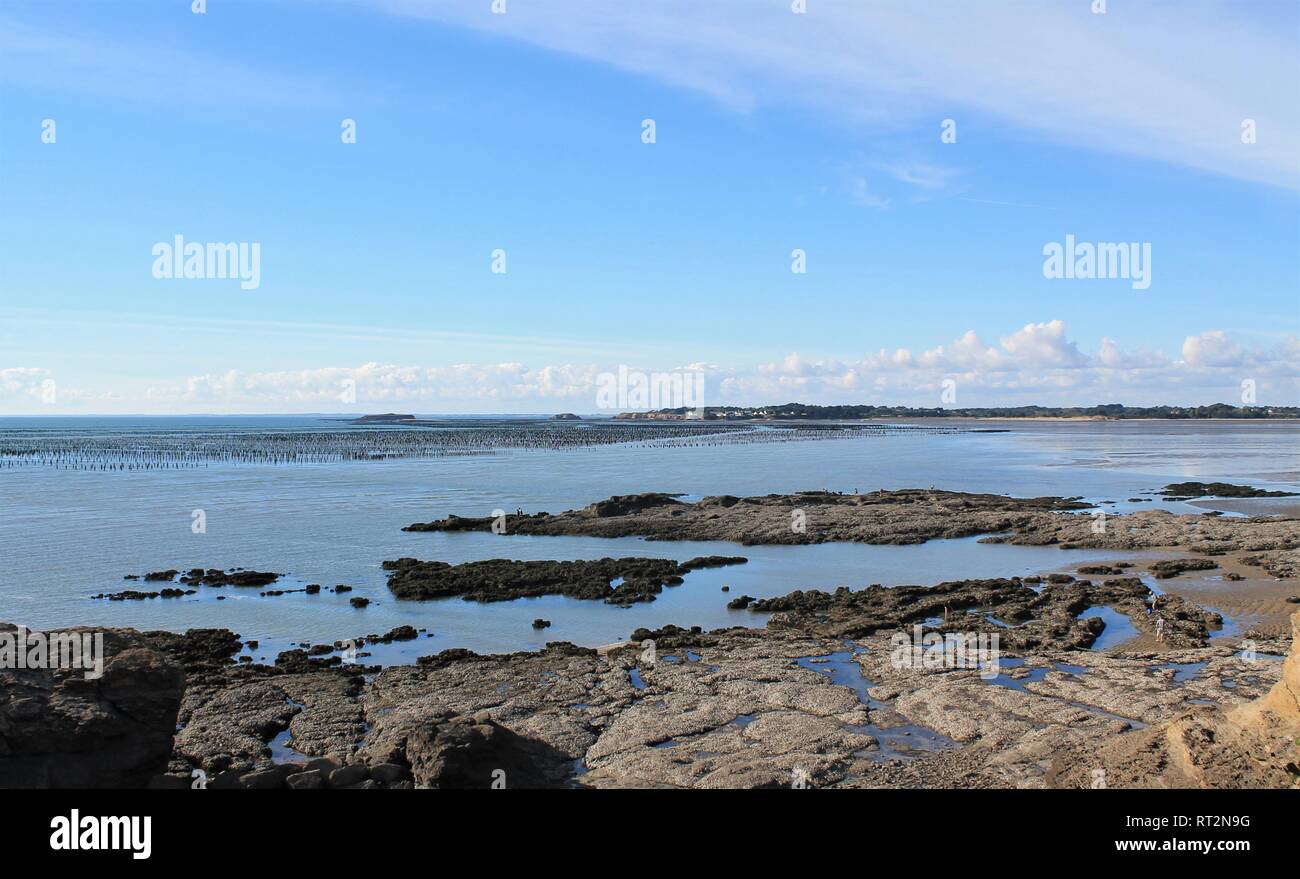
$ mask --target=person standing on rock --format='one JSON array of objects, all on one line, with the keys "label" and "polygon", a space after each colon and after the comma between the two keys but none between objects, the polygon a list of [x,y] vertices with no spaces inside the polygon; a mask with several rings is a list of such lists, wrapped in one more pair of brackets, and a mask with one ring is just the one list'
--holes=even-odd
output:
[{"label": "person standing on rock", "polygon": [[1155,633],[1157,642],[1164,642],[1164,634],[1165,622],[1163,617],[1157,616],[1155,622]]}]

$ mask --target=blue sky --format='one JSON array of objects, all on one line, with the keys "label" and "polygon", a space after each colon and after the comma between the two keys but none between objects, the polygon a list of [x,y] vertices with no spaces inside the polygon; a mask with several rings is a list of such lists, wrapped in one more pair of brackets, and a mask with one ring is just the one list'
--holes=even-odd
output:
[{"label": "blue sky", "polygon": [[[1033,4],[857,3],[811,0],[804,16],[783,2],[623,4],[508,0],[505,15],[492,15],[490,1],[208,2],[204,15],[170,2],[10,2],[0,9],[0,405],[2,413],[260,411],[592,411],[594,377],[621,364],[645,370],[704,369],[710,403],[803,401],[935,404],[944,378],[956,381],[959,405],[1236,402],[1243,379],[1255,381],[1261,403],[1300,404],[1300,20],[1295,3],[1115,3],[1096,15],[1085,0]],[[151,248],[179,233],[194,242],[259,242],[262,283],[153,278]],[[1045,279],[1042,247],[1070,233],[1083,242],[1150,242],[1153,281]],[[336,386],[351,376],[360,399],[342,406]],[[792,249],[807,251],[807,274],[790,272]],[[356,120],[357,143],[341,143],[340,120]],[[1255,119],[1257,143],[1241,144],[1241,120]],[[494,248],[507,251],[507,273],[489,271]],[[941,120],[956,121],[956,143],[941,143]],[[642,143],[642,119],[655,120],[656,143]],[[57,142],[42,143],[42,120],[55,120]]]}]

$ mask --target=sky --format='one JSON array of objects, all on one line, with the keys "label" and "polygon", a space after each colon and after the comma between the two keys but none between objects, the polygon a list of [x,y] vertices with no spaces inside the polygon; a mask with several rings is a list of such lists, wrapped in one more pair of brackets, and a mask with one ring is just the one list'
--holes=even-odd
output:
[{"label": "sky", "polygon": [[[200,12],[184,0],[7,0],[0,8],[0,414],[381,412],[485,413],[599,412],[598,389],[611,373],[702,375],[705,405],[805,402],[893,405],[1300,404],[1300,4],[1163,0],[988,0],[664,0],[641,4],[568,0],[207,0]],[[176,236],[184,243],[243,245],[247,271],[240,277],[167,277]],[[1105,277],[1048,277],[1048,253],[1078,244],[1124,243],[1130,262]]]}]

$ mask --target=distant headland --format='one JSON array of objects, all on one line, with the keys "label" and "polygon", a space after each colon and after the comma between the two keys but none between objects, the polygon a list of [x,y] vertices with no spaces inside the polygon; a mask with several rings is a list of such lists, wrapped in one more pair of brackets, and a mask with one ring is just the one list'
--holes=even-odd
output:
[{"label": "distant headland", "polygon": [[359,424],[369,424],[373,423],[382,424],[388,424],[415,421],[417,420],[415,416],[411,414],[404,414],[387,413],[379,414],[365,415],[354,419],[352,423]]}]

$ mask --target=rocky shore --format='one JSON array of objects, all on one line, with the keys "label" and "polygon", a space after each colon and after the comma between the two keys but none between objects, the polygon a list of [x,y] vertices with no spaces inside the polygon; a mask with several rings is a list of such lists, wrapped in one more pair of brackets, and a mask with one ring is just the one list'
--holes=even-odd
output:
[{"label": "rocky shore", "polygon": [[[194,630],[186,634],[114,632],[105,688],[81,693],[71,678],[30,671],[25,686],[6,672],[1,720],[7,749],[0,780],[6,786],[62,785],[245,788],[559,787],[954,786],[1077,786],[1108,764],[1115,742],[1153,741],[1151,730],[1169,724],[1244,724],[1255,715],[1238,712],[1284,679],[1281,655],[1294,647],[1286,639],[1258,640],[1247,651],[1207,641],[1218,617],[1173,598],[1164,612],[1171,625],[1160,651],[1104,653],[1086,649],[1096,638],[1100,621],[1079,616],[1085,608],[1105,604],[1125,613],[1135,626],[1149,628],[1138,584],[1129,577],[1095,583],[1062,575],[1040,587],[1022,580],[961,581],[930,587],[798,593],[764,603],[773,613],[766,627],[702,631],[672,627],[632,633],[628,641],[593,650],[552,642],[543,651],[484,656],[453,649],[398,668],[365,667],[295,649],[269,666],[234,662],[239,637],[223,630]],[[918,626],[927,634],[982,633],[1000,636],[999,668],[933,667],[898,662],[898,638]],[[1269,761],[1206,775],[1215,784],[1286,786],[1296,783],[1294,743],[1267,732],[1287,728],[1284,699],[1266,718]],[[1132,768],[1140,756],[1125,750],[1110,784],[1195,783],[1195,777],[1142,775]],[[121,713],[123,694],[151,710]]]},{"label": "rocky shore", "polygon": [[691,559],[685,562],[650,558],[607,558],[590,561],[519,561],[496,559],[453,565],[447,563],[406,558],[384,562],[383,567],[389,574],[389,588],[398,599],[425,600],[453,597],[482,602],[492,602],[547,595],[561,595],[584,600],[599,600],[609,604],[624,605],[654,600],[664,587],[681,585],[685,574],[697,569],[745,563],[744,557],[709,556]]},{"label": "rocky shore", "polygon": [[[742,498],[728,495],[706,497],[692,504],[670,494],[648,493],[612,497],[577,510],[552,515],[544,512],[505,517],[506,533],[531,535],[636,536],[659,540],[720,540],[746,544],[806,544],[840,540],[882,544],[918,543],[931,539],[994,533],[1030,524],[1035,513],[1087,509],[1087,505],[1074,499],[1056,498],[1013,499],[1003,496],[912,489],[848,495],[824,491]],[[444,519],[407,526],[405,532],[489,530],[497,520],[490,517],[470,518],[452,515]]]},{"label": "rocky shore", "polygon": [[[0,786],[281,788],[674,787],[1033,787],[1134,786],[1295,787],[1300,780],[1299,614],[1285,637],[1260,629],[1222,638],[1224,619],[1183,592],[1166,592],[1152,613],[1149,590],[1134,562],[1090,563],[1036,577],[952,581],[933,585],[795,591],[779,598],[735,600],[754,613],[754,626],[715,630],[668,626],[594,649],[553,641],[540,651],[493,655],[446,649],[406,666],[367,666],[361,646],[419,637],[413,626],[334,644],[302,645],[263,665],[243,650],[254,643],[222,628],[173,633],[108,630],[104,676],[93,682],[72,671],[0,670]],[[664,493],[614,497],[578,511],[510,517],[511,532],[792,543],[838,540],[899,543],[983,533],[985,540],[1123,549],[1161,547],[1187,555],[1150,563],[1145,572],[1175,585],[1190,573],[1222,567],[1225,581],[1245,567],[1293,577],[1300,531],[1295,520],[1184,516],[1154,510],[1106,517],[1101,530],[1077,500],[912,490],[861,495],[810,493],[752,498],[710,497],[690,504]],[[553,594],[610,602],[650,600],[692,568],[743,563],[741,556],[676,560],[629,558],[575,562],[494,560],[457,565],[406,558],[385,563],[395,597],[414,600],[454,597],[487,602]],[[266,585],[264,573],[197,569],[146,578],[201,586]],[[492,520],[451,517],[412,530],[490,529]],[[1098,650],[1107,623],[1132,629],[1126,645]],[[993,646],[968,662],[968,645]]]},{"label": "rocky shore", "polygon": [[[557,515],[543,512],[505,517],[506,533],[530,535],[632,536],[655,540],[717,540],[749,545],[785,545],[848,541],[875,544],[913,544],[935,539],[981,536],[985,542],[1126,550],[1171,548],[1208,556],[1247,552],[1249,561],[1277,578],[1300,576],[1300,519],[1176,514],[1157,508],[1123,515],[1079,512],[1092,508],[1077,499],[1054,497],[1026,498],[920,489],[852,494],[814,492],[741,498],[727,495],[705,497],[692,504],[664,492],[617,496]],[[490,530],[497,519],[450,516],[444,519],[406,526],[406,532]]]}]

